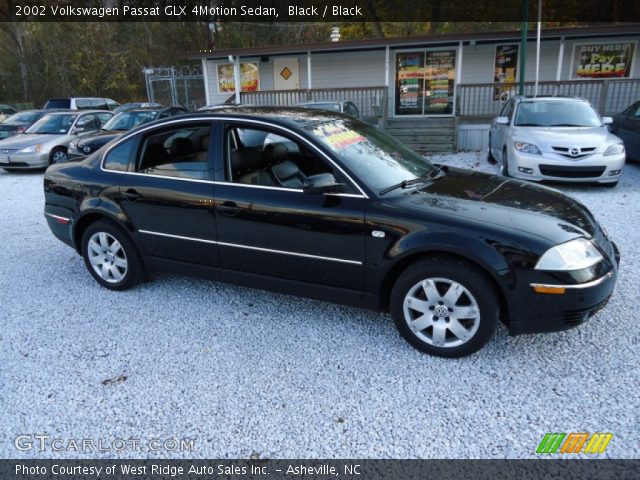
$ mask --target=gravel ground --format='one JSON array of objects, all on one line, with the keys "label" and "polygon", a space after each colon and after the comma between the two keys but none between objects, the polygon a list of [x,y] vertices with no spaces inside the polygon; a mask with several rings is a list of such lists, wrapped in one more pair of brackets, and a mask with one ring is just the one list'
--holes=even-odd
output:
[{"label": "gravel ground", "polygon": [[[319,457],[530,458],[545,432],[595,431],[615,433],[605,455],[616,458],[640,457],[638,374],[640,336],[638,325],[640,270],[640,165],[628,165],[619,188],[559,187],[587,204],[619,245],[624,259],[617,289],[609,306],[588,323],[568,332],[510,338],[501,327],[492,342],[478,354],[461,360],[437,359],[418,353],[399,338],[388,316],[326,303],[189,278],[166,276],[127,292],[115,293],[99,287],[85,270],[82,259],[51,235],[43,217],[42,173],[0,174],[0,458],[37,457],[208,457],[315,458]],[[103,452],[18,452],[14,446],[15,435],[37,433],[68,439],[91,438],[113,448]],[[431,158],[448,164],[495,172],[479,151]],[[149,452],[149,439],[195,439],[194,450]],[[139,439],[142,450],[115,451],[117,439]]]}]

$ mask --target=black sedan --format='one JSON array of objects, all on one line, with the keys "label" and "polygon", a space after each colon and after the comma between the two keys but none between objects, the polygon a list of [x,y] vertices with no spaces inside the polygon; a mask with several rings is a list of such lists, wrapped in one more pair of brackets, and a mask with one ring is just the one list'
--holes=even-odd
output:
[{"label": "black sedan", "polygon": [[617,279],[619,255],[615,246],[585,206],[553,189],[515,180],[429,163],[378,129],[345,115],[303,108],[232,109],[173,118],[138,127],[83,161],[52,165],[45,174],[45,215],[52,233],[83,256],[88,271],[100,285],[113,290],[125,290],[161,271],[178,272],[390,312],[401,335],[416,348],[436,356],[455,357],[473,353],[487,343],[501,319],[513,334],[562,330],[582,323],[607,303]]},{"label": "black sedan", "polygon": [[623,140],[628,160],[629,159],[640,161],[640,101],[638,101],[619,114],[614,116],[611,131]]},{"label": "black sedan", "polygon": [[4,122],[0,123],[0,139],[8,138],[8,137],[23,133],[24,131],[38,120],[46,113],[50,113],[54,110],[27,110],[16,113],[6,119]]},{"label": "black sedan", "polygon": [[159,119],[167,118],[188,113],[187,110],[181,107],[143,108],[126,110],[117,114],[99,130],[82,138],[72,142],[69,146],[68,153],[69,158],[77,158],[91,154],[121,134],[138,126]]}]

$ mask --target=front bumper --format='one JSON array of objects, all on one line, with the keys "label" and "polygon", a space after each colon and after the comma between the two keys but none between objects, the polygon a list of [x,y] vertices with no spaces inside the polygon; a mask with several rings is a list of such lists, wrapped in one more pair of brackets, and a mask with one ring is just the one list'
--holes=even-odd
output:
[{"label": "front bumper", "polygon": [[513,177],[526,180],[541,181],[582,182],[613,183],[618,182],[625,164],[625,154],[606,156],[598,153],[579,159],[570,159],[554,153],[543,153],[539,155],[524,154],[512,148],[508,157],[509,173]]},{"label": "front bumper", "polygon": [[11,169],[35,169],[47,167],[49,164],[49,152],[39,152],[41,153],[19,154],[21,153],[4,154],[0,153],[0,168]]},{"label": "front bumper", "polygon": [[[603,308],[608,302],[614,290],[617,278],[620,255],[615,243],[611,242],[611,249],[605,261],[600,269],[596,278],[580,283],[556,282],[542,277],[543,273],[532,273],[528,279],[523,278],[524,282],[516,288],[519,292],[515,295],[519,301],[509,304],[509,333],[512,335],[558,331],[569,329],[581,325]],[[564,287],[563,294],[545,293],[537,293],[534,289],[536,285],[552,287]]]}]

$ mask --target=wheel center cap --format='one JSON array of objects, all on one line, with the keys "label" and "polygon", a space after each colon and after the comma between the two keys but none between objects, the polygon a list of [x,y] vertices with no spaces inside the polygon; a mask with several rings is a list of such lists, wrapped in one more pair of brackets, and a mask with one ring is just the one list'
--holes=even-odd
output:
[{"label": "wheel center cap", "polygon": [[442,305],[437,305],[434,311],[435,315],[440,318],[446,318],[449,314],[448,308],[447,307]]}]

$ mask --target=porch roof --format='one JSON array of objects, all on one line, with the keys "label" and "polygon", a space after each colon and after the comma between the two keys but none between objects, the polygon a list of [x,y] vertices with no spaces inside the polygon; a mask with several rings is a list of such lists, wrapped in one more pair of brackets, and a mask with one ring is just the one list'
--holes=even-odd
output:
[{"label": "porch roof", "polygon": [[[273,56],[311,53],[323,53],[354,50],[372,50],[389,48],[406,48],[422,46],[426,44],[441,44],[474,41],[478,43],[501,41],[518,40],[521,34],[519,30],[510,31],[436,34],[401,37],[350,40],[335,42],[328,42],[292,45],[276,45],[245,48],[232,48],[185,53],[187,59],[226,59],[229,55],[244,57]],[[553,39],[563,37],[604,37],[631,35],[637,35],[640,30],[640,23],[624,23],[624,24],[563,28],[553,28],[541,29],[541,39]],[[535,38],[535,32],[530,30],[529,35],[530,40]]]}]

